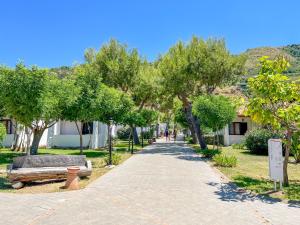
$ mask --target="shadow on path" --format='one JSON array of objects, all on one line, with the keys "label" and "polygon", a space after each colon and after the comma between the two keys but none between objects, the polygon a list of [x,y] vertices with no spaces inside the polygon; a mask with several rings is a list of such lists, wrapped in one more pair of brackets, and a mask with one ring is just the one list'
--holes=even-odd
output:
[{"label": "shadow on path", "polygon": [[[268,204],[273,204],[277,203],[282,202],[282,200],[278,198],[274,198],[264,195],[255,195],[237,187],[233,182],[225,183],[221,183],[209,182],[208,185],[213,186],[217,188],[217,191],[214,193],[219,196],[219,199],[223,200],[221,201],[234,202],[252,202],[256,200],[258,200]],[[300,202],[296,201],[288,201],[288,205],[289,207],[293,207],[300,208]]]}]

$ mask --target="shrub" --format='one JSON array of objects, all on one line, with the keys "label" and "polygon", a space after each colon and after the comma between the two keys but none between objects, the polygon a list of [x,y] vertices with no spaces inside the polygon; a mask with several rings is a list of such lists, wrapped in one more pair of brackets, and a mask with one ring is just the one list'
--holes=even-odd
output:
[{"label": "shrub", "polygon": [[[218,135],[218,137],[212,134],[208,134],[204,135],[204,137],[206,144],[213,145],[215,142],[215,146],[217,143],[217,139],[219,136],[219,143],[220,145],[224,145],[224,136],[222,135]],[[214,139],[215,137],[215,141],[214,143]]]},{"label": "shrub", "polygon": [[271,131],[264,129],[258,129],[251,131],[245,135],[245,144],[247,148],[248,149],[249,149],[251,153],[256,154],[263,155],[267,155],[268,153],[268,140],[274,136],[274,135]]},{"label": "shrub", "polygon": [[1,123],[0,124],[0,147],[2,145],[2,141],[3,141],[6,135],[6,130],[5,126]]},{"label": "shrub", "polygon": [[218,154],[213,157],[213,161],[214,161],[216,166],[227,167],[236,167],[237,163],[237,158],[234,156],[227,156],[223,154]]},{"label": "shrub", "polygon": [[185,140],[188,144],[197,144],[195,143],[194,142],[192,137],[191,137],[186,137]]},{"label": "shrub", "polygon": [[131,129],[126,127],[123,127],[117,130],[117,135],[118,139],[125,140],[129,139],[129,134],[130,136]]},{"label": "shrub", "polygon": [[232,149],[244,149],[245,147],[245,143],[239,143],[237,144],[233,144],[231,145]]},{"label": "shrub", "polygon": [[207,158],[211,158],[216,155],[220,154],[220,150],[216,149],[201,149],[197,151],[203,156],[201,157]]},{"label": "shrub", "polygon": [[[112,156],[112,164],[114,165],[118,165],[120,163],[121,159],[121,155],[119,154],[113,153]],[[104,158],[105,164],[108,165],[109,163],[109,154],[108,156]]]}]

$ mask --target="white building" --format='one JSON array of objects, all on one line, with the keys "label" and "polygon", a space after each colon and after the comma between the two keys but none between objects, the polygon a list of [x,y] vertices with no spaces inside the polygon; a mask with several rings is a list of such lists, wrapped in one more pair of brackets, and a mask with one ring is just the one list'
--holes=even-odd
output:
[{"label": "white building", "polygon": [[244,139],[247,132],[253,130],[256,126],[256,125],[251,119],[251,118],[246,116],[241,113],[239,113],[233,122],[225,127],[222,131],[221,133],[224,135],[224,144],[225,146],[229,146],[233,144],[237,144],[241,143]]},{"label": "white building", "polygon": [[[40,147],[55,148],[76,148],[80,147],[80,140],[78,132],[76,126],[75,122],[64,121],[60,121],[50,128],[45,130],[39,144]],[[83,125],[83,147],[95,149],[105,147],[107,142],[108,134],[108,130],[106,125],[99,122],[95,121]],[[12,144],[14,139],[15,127],[14,128],[13,123],[9,118],[0,120],[5,126],[7,131],[7,134],[2,144],[6,147],[10,147]],[[20,136],[24,135],[21,132]]]}]

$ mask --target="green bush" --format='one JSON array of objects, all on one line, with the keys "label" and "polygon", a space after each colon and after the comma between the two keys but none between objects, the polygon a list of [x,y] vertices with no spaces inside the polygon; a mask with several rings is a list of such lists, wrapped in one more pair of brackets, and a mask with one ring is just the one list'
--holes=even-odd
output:
[{"label": "green bush", "polygon": [[245,143],[240,143],[238,144],[233,144],[231,145],[232,149],[244,149],[245,147]]},{"label": "green bush", "polygon": [[123,127],[117,130],[117,135],[118,139],[124,140],[128,140],[129,138],[129,134],[130,136],[131,129],[126,127]]},{"label": "green bush", "polygon": [[194,142],[192,137],[191,137],[186,137],[185,140],[188,144],[197,144],[195,143]]},{"label": "green bush", "polygon": [[[217,142],[217,136],[215,136],[212,134],[206,134],[205,136],[204,134],[204,139],[206,143],[206,144],[213,145],[215,143],[216,146]],[[224,145],[224,136],[222,135],[218,135],[219,137],[219,143],[220,145]],[[215,141],[214,143],[214,139],[215,137]]]},{"label": "green bush", "polygon": [[197,151],[199,152],[197,153],[199,153],[203,156],[201,157],[207,158],[211,158],[216,155],[220,154],[220,150],[216,149],[201,149]]},{"label": "green bush", "polygon": [[213,161],[214,161],[216,166],[227,167],[236,167],[237,163],[237,158],[234,156],[227,156],[223,154],[218,154],[213,157]]},{"label": "green bush", "polygon": [[255,129],[257,130],[253,130],[246,134],[245,139],[245,145],[250,152],[254,154],[265,155],[269,154],[268,153],[268,140],[273,137],[274,137],[274,135],[271,131],[264,129]]},{"label": "green bush", "polygon": [[[118,165],[120,163],[121,159],[121,155],[119,154],[113,153],[112,156],[112,164],[114,165]],[[108,165],[109,163],[109,154],[108,156],[104,158],[105,164]]]},{"label": "green bush", "polygon": [[0,147],[2,145],[2,141],[3,141],[6,135],[6,130],[5,126],[1,123],[0,124]]}]

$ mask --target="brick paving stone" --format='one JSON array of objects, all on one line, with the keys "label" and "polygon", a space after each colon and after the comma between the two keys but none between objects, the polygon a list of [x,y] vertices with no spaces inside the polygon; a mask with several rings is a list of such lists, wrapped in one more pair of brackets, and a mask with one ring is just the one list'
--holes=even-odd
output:
[{"label": "brick paving stone", "polygon": [[0,224],[31,225],[138,225],[245,225],[267,224],[282,225],[297,224],[300,220],[300,206],[282,203],[250,196],[245,193],[240,193],[231,185],[224,182],[219,174],[189,148],[181,144],[165,143],[160,143],[146,147],[143,152],[136,154],[121,165],[116,167],[83,190],[69,192],[45,194],[29,194],[23,195],[0,193],[0,213],[1,217]]}]

